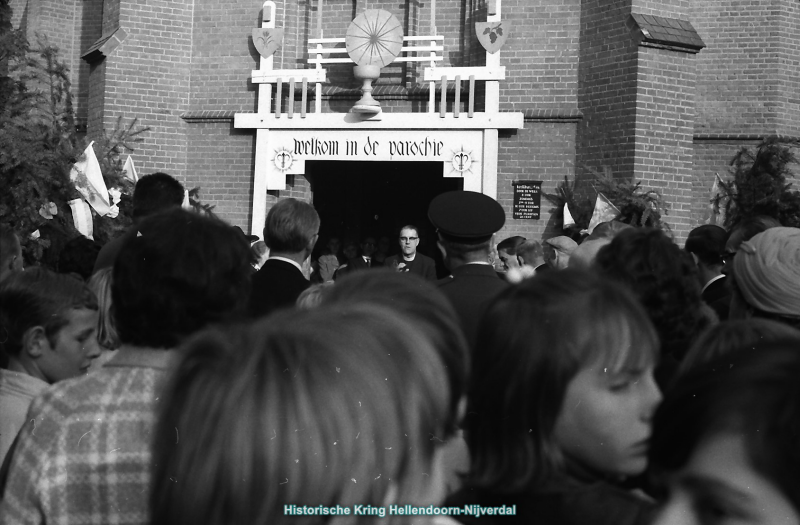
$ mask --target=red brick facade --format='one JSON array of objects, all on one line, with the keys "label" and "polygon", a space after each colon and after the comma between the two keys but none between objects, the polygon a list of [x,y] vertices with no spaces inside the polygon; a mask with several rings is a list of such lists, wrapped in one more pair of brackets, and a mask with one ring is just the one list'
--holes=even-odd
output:
[{"label": "red brick facade", "polygon": [[[679,239],[704,219],[713,173],[725,174],[727,162],[739,147],[770,133],[800,137],[800,7],[795,0],[750,0],[746,6],[735,0],[503,0],[502,18],[514,24],[500,58],[508,73],[500,86],[500,110],[525,113],[524,130],[500,131],[497,196],[508,212],[508,222],[499,237],[518,234],[534,238],[559,231],[547,201],[543,199],[541,220],[511,220],[512,182],[518,180],[542,180],[545,193],[566,177],[587,177],[587,169],[611,168],[616,177],[636,177],[646,187],[660,190],[671,206],[667,219]],[[239,0],[11,0],[15,24],[45,33],[61,48],[71,68],[79,121],[88,123],[88,136],[96,136],[122,116],[151,128],[134,157],[140,175],[159,170],[174,174],[189,187],[201,186],[203,196],[223,218],[248,229],[253,201],[255,131],[233,128],[232,114],[256,111],[257,89],[250,81],[250,71],[258,68],[259,58],[250,38],[251,29],[259,26],[261,2]],[[484,0],[437,0],[436,29],[444,38],[444,66],[484,65],[485,55],[475,37],[474,22],[486,20],[487,6]],[[278,1],[277,26],[285,28],[284,46],[275,54],[275,68],[305,68],[307,40],[318,36],[318,2]],[[428,85],[421,82],[422,65],[391,65],[384,70],[374,92],[386,111],[426,111]],[[690,22],[707,46],[700,51],[646,43],[632,20],[633,13]],[[328,66],[330,83],[324,89],[323,111],[347,111],[357,96],[349,64]],[[389,9],[401,20],[407,35],[430,34],[431,3],[373,0],[368,7]],[[323,37],[340,37],[364,5],[348,0],[324,0]],[[89,65],[78,57],[98,39],[121,27],[128,35],[109,55]],[[269,194],[268,203],[288,195],[311,200],[311,188],[304,175],[289,176],[286,190]],[[290,102],[285,90],[283,107]]]}]

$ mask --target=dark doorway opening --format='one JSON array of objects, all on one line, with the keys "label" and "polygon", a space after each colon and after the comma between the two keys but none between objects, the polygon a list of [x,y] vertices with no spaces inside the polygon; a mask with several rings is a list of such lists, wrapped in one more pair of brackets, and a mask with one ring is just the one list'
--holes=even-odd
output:
[{"label": "dark doorway opening", "polygon": [[321,218],[320,236],[316,252],[321,251],[332,236],[337,236],[343,241],[352,240],[359,241],[369,235],[378,240],[385,235],[390,241],[389,255],[399,252],[398,237],[399,229],[406,224],[412,224],[418,227],[420,236],[418,251],[436,259],[440,259],[436,245],[435,229],[428,219],[427,212],[429,204],[434,197],[443,192],[463,189],[463,179],[444,177],[442,162],[324,161],[306,161],[306,176],[313,192],[313,203]]}]

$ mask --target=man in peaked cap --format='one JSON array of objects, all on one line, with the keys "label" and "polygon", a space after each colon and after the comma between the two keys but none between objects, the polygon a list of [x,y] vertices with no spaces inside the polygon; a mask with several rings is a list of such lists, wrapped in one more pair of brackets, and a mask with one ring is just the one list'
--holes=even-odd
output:
[{"label": "man in peaked cap", "polygon": [[439,194],[430,204],[428,214],[438,233],[438,246],[442,253],[446,265],[451,272],[451,276],[437,282],[440,289],[451,302],[459,316],[466,336],[473,349],[475,345],[479,322],[489,302],[510,285],[498,277],[488,259],[493,234],[502,228],[505,221],[505,211],[495,200],[483,194],[469,191],[453,191]]}]

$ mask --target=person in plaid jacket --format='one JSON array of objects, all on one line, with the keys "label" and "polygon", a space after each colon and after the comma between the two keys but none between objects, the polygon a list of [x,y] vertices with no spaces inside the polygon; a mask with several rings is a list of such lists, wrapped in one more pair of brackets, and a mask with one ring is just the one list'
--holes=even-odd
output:
[{"label": "person in plaid jacket", "polygon": [[151,466],[150,442],[161,384],[166,378],[176,348],[184,338],[206,326],[244,313],[249,293],[249,248],[228,224],[177,208],[146,219],[123,247],[114,266],[112,292],[116,324],[122,346],[100,371],[54,385],[33,401],[13,457],[0,510],[0,523],[30,524],[51,523],[96,523],[149,524],[148,502]]}]

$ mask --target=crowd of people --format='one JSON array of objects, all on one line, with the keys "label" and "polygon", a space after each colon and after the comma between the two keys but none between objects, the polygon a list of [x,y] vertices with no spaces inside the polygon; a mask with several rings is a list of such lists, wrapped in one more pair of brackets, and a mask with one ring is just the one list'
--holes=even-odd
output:
[{"label": "crowd of people", "polygon": [[323,256],[311,261],[321,222],[312,205],[286,197],[269,209],[260,240],[217,218],[182,209],[183,186],[164,172],[142,176],[133,194],[134,224],[123,236],[102,247],[81,238],[71,243],[56,271],[23,265],[19,241],[13,230],[0,230],[0,523],[233,524],[350,522],[383,519],[413,523],[589,525],[800,524],[800,229],[784,227],[769,217],[746,218],[728,231],[710,224],[693,229],[682,248],[666,232],[607,221],[579,240],[563,236],[538,241],[517,236],[494,242],[505,221],[505,210],[490,197],[469,191],[445,192],[431,201],[428,214],[449,275],[438,280],[433,260],[417,251],[420,229],[408,223],[397,231],[398,254],[369,236],[343,256],[339,239],[329,239]]}]

